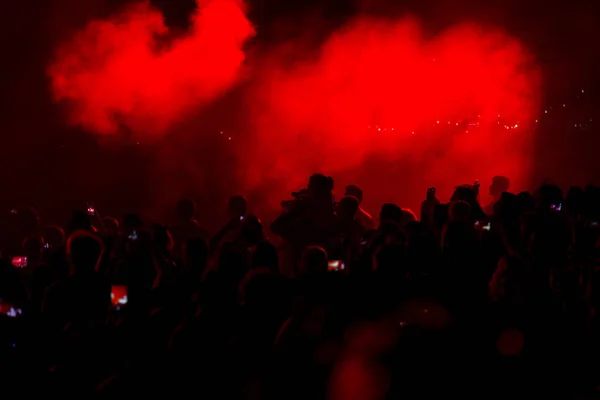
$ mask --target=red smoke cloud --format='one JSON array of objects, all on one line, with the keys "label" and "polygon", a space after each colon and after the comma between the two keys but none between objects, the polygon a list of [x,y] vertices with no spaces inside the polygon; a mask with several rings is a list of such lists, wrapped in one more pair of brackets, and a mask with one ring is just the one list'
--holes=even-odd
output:
[{"label": "red smoke cloud", "polygon": [[60,47],[49,69],[52,91],[56,100],[67,100],[70,104],[70,117],[72,123],[101,134],[114,133],[123,123],[136,133],[161,134],[191,110],[212,100],[237,81],[240,69],[245,57],[242,46],[255,32],[244,11],[240,0],[198,0],[198,10],[192,17],[192,26],[185,36],[170,40],[166,39],[167,30],[162,14],[147,3],[137,4],[109,20],[94,20],[70,42]]},{"label": "red smoke cloud", "polygon": [[[427,185],[444,186],[446,196],[453,185],[471,182],[478,177],[485,181],[495,174],[506,174],[519,184],[524,184],[530,166],[532,130],[539,101],[539,73],[531,56],[518,41],[501,31],[473,25],[456,26],[433,38],[426,38],[417,21],[409,19],[393,22],[368,19],[358,19],[330,37],[316,55],[306,56],[307,61],[289,64],[296,45],[286,46],[259,67],[262,74],[251,102],[256,132],[251,138],[256,144],[252,152],[252,162],[245,172],[246,181],[256,185],[265,180],[292,176],[290,186],[302,184],[310,173],[321,171],[339,176],[353,168],[352,180],[360,180],[358,167],[364,167],[367,159],[399,161],[405,170],[423,180],[422,195]],[[370,171],[360,184],[366,186],[396,186],[395,192],[380,193],[381,197],[397,201],[398,190],[391,171]]]}]

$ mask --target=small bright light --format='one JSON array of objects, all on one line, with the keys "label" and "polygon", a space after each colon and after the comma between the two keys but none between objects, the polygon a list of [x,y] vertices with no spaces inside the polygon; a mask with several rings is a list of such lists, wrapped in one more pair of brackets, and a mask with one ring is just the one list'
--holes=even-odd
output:
[{"label": "small bright light", "polygon": [[457,123],[454,125],[458,126],[460,124]]},{"label": "small bright light", "polygon": [[548,110],[545,110],[544,113],[547,114],[548,112]]},{"label": "small bright light", "polygon": [[581,93],[585,93],[584,88],[583,90],[582,88]]},{"label": "small bright light", "polygon": [[381,131],[381,128],[378,128],[378,131]]},{"label": "small bright light", "polygon": [[518,128],[518,124],[514,124],[516,125],[513,127]]},{"label": "small bright light", "polygon": [[536,118],[535,122],[538,123],[538,120]]},{"label": "small bright light", "polygon": [[441,121],[436,121],[437,124],[441,123],[439,122]]},{"label": "small bright light", "polygon": [[221,136],[223,133],[223,131],[220,131]]},{"label": "small bright light", "polygon": [[392,131],[394,131],[394,128],[391,128]]},{"label": "small bright light", "polygon": [[566,107],[566,104],[561,105],[564,107]]},{"label": "small bright light", "polygon": [[412,135],[416,134],[414,133],[416,132],[412,132]]},{"label": "small bright light", "polygon": [[231,137],[228,137],[228,140],[231,140]]}]

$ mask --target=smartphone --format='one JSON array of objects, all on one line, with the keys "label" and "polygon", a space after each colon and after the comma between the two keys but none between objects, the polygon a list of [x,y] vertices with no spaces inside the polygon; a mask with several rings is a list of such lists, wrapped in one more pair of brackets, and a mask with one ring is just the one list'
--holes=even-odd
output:
[{"label": "smartphone", "polygon": [[128,299],[127,286],[123,285],[112,285],[111,290],[111,303],[113,307],[117,310],[119,310],[128,303]]},{"label": "smartphone", "polygon": [[128,239],[135,241],[138,240],[138,235],[136,230],[133,230],[131,234],[128,237]]},{"label": "smartphone", "polygon": [[24,268],[28,266],[28,258],[25,256],[18,256],[12,258],[12,265],[17,268]]},{"label": "smartphone", "polygon": [[22,313],[22,309],[15,306],[9,303],[0,300],[0,315],[2,315],[13,318],[20,316]]},{"label": "smartphone", "polygon": [[430,200],[434,199],[436,195],[436,189],[435,187],[431,187],[427,189],[427,199]]},{"label": "smartphone", "polygon": [[474,227],[476,230],[489,231],[491,230],[491,222],[484,223],[483,221],[475,221],[474,226]]},{"label": "smartphone", "polygon": [[556,204],[551,204],[550,206],[550,210],[558,212],[562,210],[562,203],[558,203]]},{"label": "smartphone", "polygon": [[328,271],[342,271],[345,269],[345,265],[343,261],[341,260],[330,260],[328,263]]},{"label": "smartphone", "polygon": [[94,205],[92,203],[88,203],[87,206],[87,212],[89,216],[95,216],[96,214]]}]

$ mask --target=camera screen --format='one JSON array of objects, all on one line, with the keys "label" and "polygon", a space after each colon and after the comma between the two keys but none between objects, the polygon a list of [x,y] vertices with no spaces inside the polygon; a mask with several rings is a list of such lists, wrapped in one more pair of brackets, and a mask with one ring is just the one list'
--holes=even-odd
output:
[{"label": "camera screen", "polygon": [[111,302],[112,306],[116,308],[117,310],[128,303],[127,286],[123,285],[113,285],[111,289]]}]

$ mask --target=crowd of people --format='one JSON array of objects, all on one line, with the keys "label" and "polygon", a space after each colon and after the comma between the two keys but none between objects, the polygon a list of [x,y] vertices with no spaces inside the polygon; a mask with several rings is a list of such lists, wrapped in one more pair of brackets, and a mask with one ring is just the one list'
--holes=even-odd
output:
[{"label": "crowd of people", "polygon": [[227,221],[217,233],[208,233],[195,218],[195,201],[185,198],[176,205],[178,220],[168,225],[148,225],[135,213],[117,219],[103,216],[91,205],[73,212],[69,226],[44,226],[34,209],[25,208],[8,211],[0,240],[0,367],[5,389],[22,396],[35,395],[87,396],[146,395],[224,399],[349,399],[428,398],[452,395],[483,398],[534,396],[560,398],[590,398],[598,395],[599,320],[595,311],[600,304],[600,275],[597,271],[600,242],[600,187],[571,187],[565,194],[559,187],[545,183],[533,193],[511,193],[509,178],[495,176],[489,188],[495,202],[483,207],[479,202],[479,183],[458,186],[448,203],[438,200],[434,187],[426,191],[419,214],[392,204],[384,204],[375,218],[361,208],[363,193],[355,184],[345,187],[344,196],[335,202],[333,178],[318,174],[311,177],[306,188],[281,203],[283,212],[268,226],[249,212],[245,197],[235,196],[227,201]]}]

